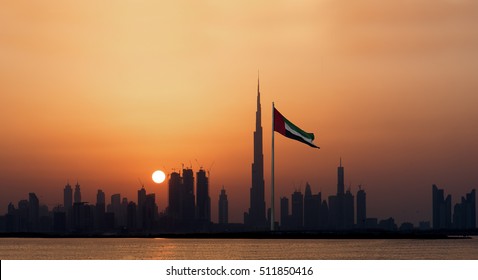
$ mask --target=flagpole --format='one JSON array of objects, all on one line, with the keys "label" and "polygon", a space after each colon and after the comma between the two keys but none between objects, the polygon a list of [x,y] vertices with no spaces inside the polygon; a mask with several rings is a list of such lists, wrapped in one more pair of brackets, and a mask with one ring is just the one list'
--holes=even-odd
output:
[{"label": "flagpole", "polygon": [[274,202],[274,102],[272,102],[272,142],[271,161],[271,231],[274,231],[274,220],[275,222],[274,215],[275,211]]}]

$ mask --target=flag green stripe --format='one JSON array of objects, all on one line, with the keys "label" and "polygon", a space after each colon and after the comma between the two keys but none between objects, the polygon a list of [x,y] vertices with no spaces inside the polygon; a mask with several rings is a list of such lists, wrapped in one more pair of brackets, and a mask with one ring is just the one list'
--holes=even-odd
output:
[{"label": "flag green stripe", "polygon": [[308,133],[299,128],[285,118],[283,118],[286,125],[286,129],[290,131],[292,133],[302,138],[306,141],[308,142],[312,142],[314,139],[315,138],[313,133]]}]

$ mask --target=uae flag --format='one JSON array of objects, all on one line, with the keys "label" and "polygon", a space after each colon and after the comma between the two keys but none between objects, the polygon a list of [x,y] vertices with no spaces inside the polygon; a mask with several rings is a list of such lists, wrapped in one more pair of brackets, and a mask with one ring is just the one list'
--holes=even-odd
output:
[{"label": "uae flag", "polygon": [[315,148],[320,148],[313,143],[314,138],[315,138],[313,133],[309,133],[304,131],[285,118],[278,110],[274,108],[274,131],[278,132],[286,137],[299,141],[308,145]]}]

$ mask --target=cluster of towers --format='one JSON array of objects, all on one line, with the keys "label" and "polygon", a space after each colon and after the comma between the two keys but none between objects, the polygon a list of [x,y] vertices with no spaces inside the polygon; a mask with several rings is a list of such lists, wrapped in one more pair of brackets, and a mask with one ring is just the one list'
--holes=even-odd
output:
[{"label": "cluster of towers", "polygon": [[[110,204],[106,205],[105,192],[98,190],[95,205],[82,200],[80,185],[76,184],[74,190],[68,182],[63,191],[63,205],[55,206],[51,212],[46,205],[41,205],[35,193],[29,193],[29,199],[19,201],[17,208],[10,202],[6,216],[0,216],[0,230],[12,232],[101,232],[116,231],[129,232],[178,231],[199,232],[225,230],[258,231],[267,230],[272,221],[271,209],[266,213],[264,190],[265,186],[264,178],[263,135],[261,120],[260,88],[258,80],[257,91],[257,104],[255,130],[253,134],[254,148],[251,170],[250,207],[244,214],[244,224],[230,224],[228,218],[228,199],[224,186],[220,192],[218,203],[218,224],[211,223],[211,202],[209,194],[209,175],[201,168],[195,175],[191,168],[183,168],[181,172],[172,172],[169,177],[168,186],[168,205],[165,212],[159,214],[155,193],[148,194],[143,186],[137,193],[137,202],[131,201],[119,194],[111,195]],[[310,185],[306,183],[305,194],[300,191],[293,192],[290,200],[286,197],[280,198],[280,223],[277,228],[284,230],[348,230],[357,228],[397,230],[393,217],[382,221],[367,217],[366,208],[366,193],[360,186],[355,199],[350,189],[345,190],[344,181],[344,170],[341,159],[337,171],[337,193],[323,200],[321,193],[313,194]],[[433,185],[432,191],[433,199],[433,229],[476,229],[476,213],[475,190],[467,194],[455,205],[453,215],[451,209],[451,195],[445,198],[444,191]],[[414,228],[411,223],[403,223],[404,229]]]},{"label": "cluster of towers", "polygon": [[[211,230],[211,200],[209,194],[209,177],[205,170],[201,168],[196,174],[195,179],[193,169],[187,168],[182,170],[182,174],[178,172],[171,172],[168,183],[168,206],[165,213],[163,223],[167,229],[178,231],[206,231]],[[226,191],[223,187],[219,196],[218,209],[219,224],[228,224],[228,203]],[[196,181],[196,194],[193,190]]]},{"label": "cluster of towers", "polygon": [[168,228],[175,230],[205,230],[209,229],[211,222],[211,203],[209,195],[209,179],[205,171],[201,168],[196,174],[196,195],[194,191],[194,185],[195,181],[193,169],[186,168],[182,170],[182,174],[178,172],[174,172],[170,174],[168,185],[169,194],[165,220]]},{"label": "cluster of towers", "polygon": [[346,230],[355,228],[376,227],[373,223],[376,219],[367,219],[366,210],[366,193],[359,185],[359,190],[357,193],[356,206],[356,213],[354,206],[354,197],[349,189],[344,193],[344,168],[341,163],[338,169],[338,177],[337,194],[328,197],[328,201],[322,199],[322,195],[320,192],[316,194],[312,194],[311,187],[307,182],[305,189],[305,194],[299,191],[293,192],[291,196],[291,210],[289,213],[289,199],[283,196],[280,201],[280,215],[281,213],[280,226],[280,230]]},{"label": "cluster of towers", "polygon": [[[183,169],[181,174],[174,171],[169,177],[169,203],[165,212],[159,213],[155,194],[146,192],[144,185],[137,193],[137,201],[132,201],[118,193],[111,195],[110,203],[106,204],[106,195],[100,188],[97,192],[95,205],[82,200],[80,185],[77,181],[74,190],[68,182],[63,189],[63,205],[58,205],[50,211],[46,205],[41,205],[35,193],[29,193],[29,199],[19,201],[17,208],[10,202],[6,216],[0,217],[0,231],[15,232],[31,232],[88,233],[119,232],[126,233],[146,233],[164,231],[188,231],[192,232],[214,230],[211,220],[211,203],[209,195],[209,179],[202,167],[196,174],[196,180],[192,169]],[[218,206],[219,225],[228,225],[228,200],[226,192],[223,186],[219,196]],[[196,182],[196,193],[193,189]]]},{"label": "cluster of towers", "polygon": [[433,226],[434,229],[443,230],[457,229],[458,230],[467,230],[476,228],[476,194],[474,189],[463,197],[459,203],[455,204],[453,214],[452,213],[451,201],[452,199],[450,194],[445,197],[443,189],[438,189],[437,185],[432,185],[432,204]]},{"label": "cluster of towers", "polygon": [[[344,169],[340,161],[338,169],[337,194],[328,197],[328,201],[322,199],[322,193],[312,194],[310,185],[306,185],[305,195],[298,191],[294,192],[291,197],[291,212],[289,215],[289,199],[285,197],[281,197],[280,206],[281,217],[280,222],[280,228],[289,230],[314,229],[321,229],[344,230],[355,228],[377,228],[394,229],[396,226],[392,218],[380,221],[374,218],[367,218],[366,211],[366,196],[365,191],[360,188],[357,195],[356,223],[355,220],[354,197],[350,190],[345,191],[344,182]],[[263,130],[261,124],[261,110],[259,81],[258,79],[257,90],[257,102],[255,130],[253,134],[253,151],[252,176],[250,192],[250,206],[248,212],[244,212],[244,227],[249,230],[264,230],[268,228],[271,223],[271,209],[268,209],[266,217],[266,212],[264,192],[264,170],[263,147]]]}]

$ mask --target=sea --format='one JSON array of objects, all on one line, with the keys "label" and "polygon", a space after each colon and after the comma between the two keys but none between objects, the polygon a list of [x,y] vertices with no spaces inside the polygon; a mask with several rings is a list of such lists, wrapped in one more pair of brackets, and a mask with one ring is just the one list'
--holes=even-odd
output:
[{"label": "sea", "polygon": [[467,239],[195,239],[153,238],[0,238],[0,259],[5,260],[141,260],[478,260],[478,236]]}]

